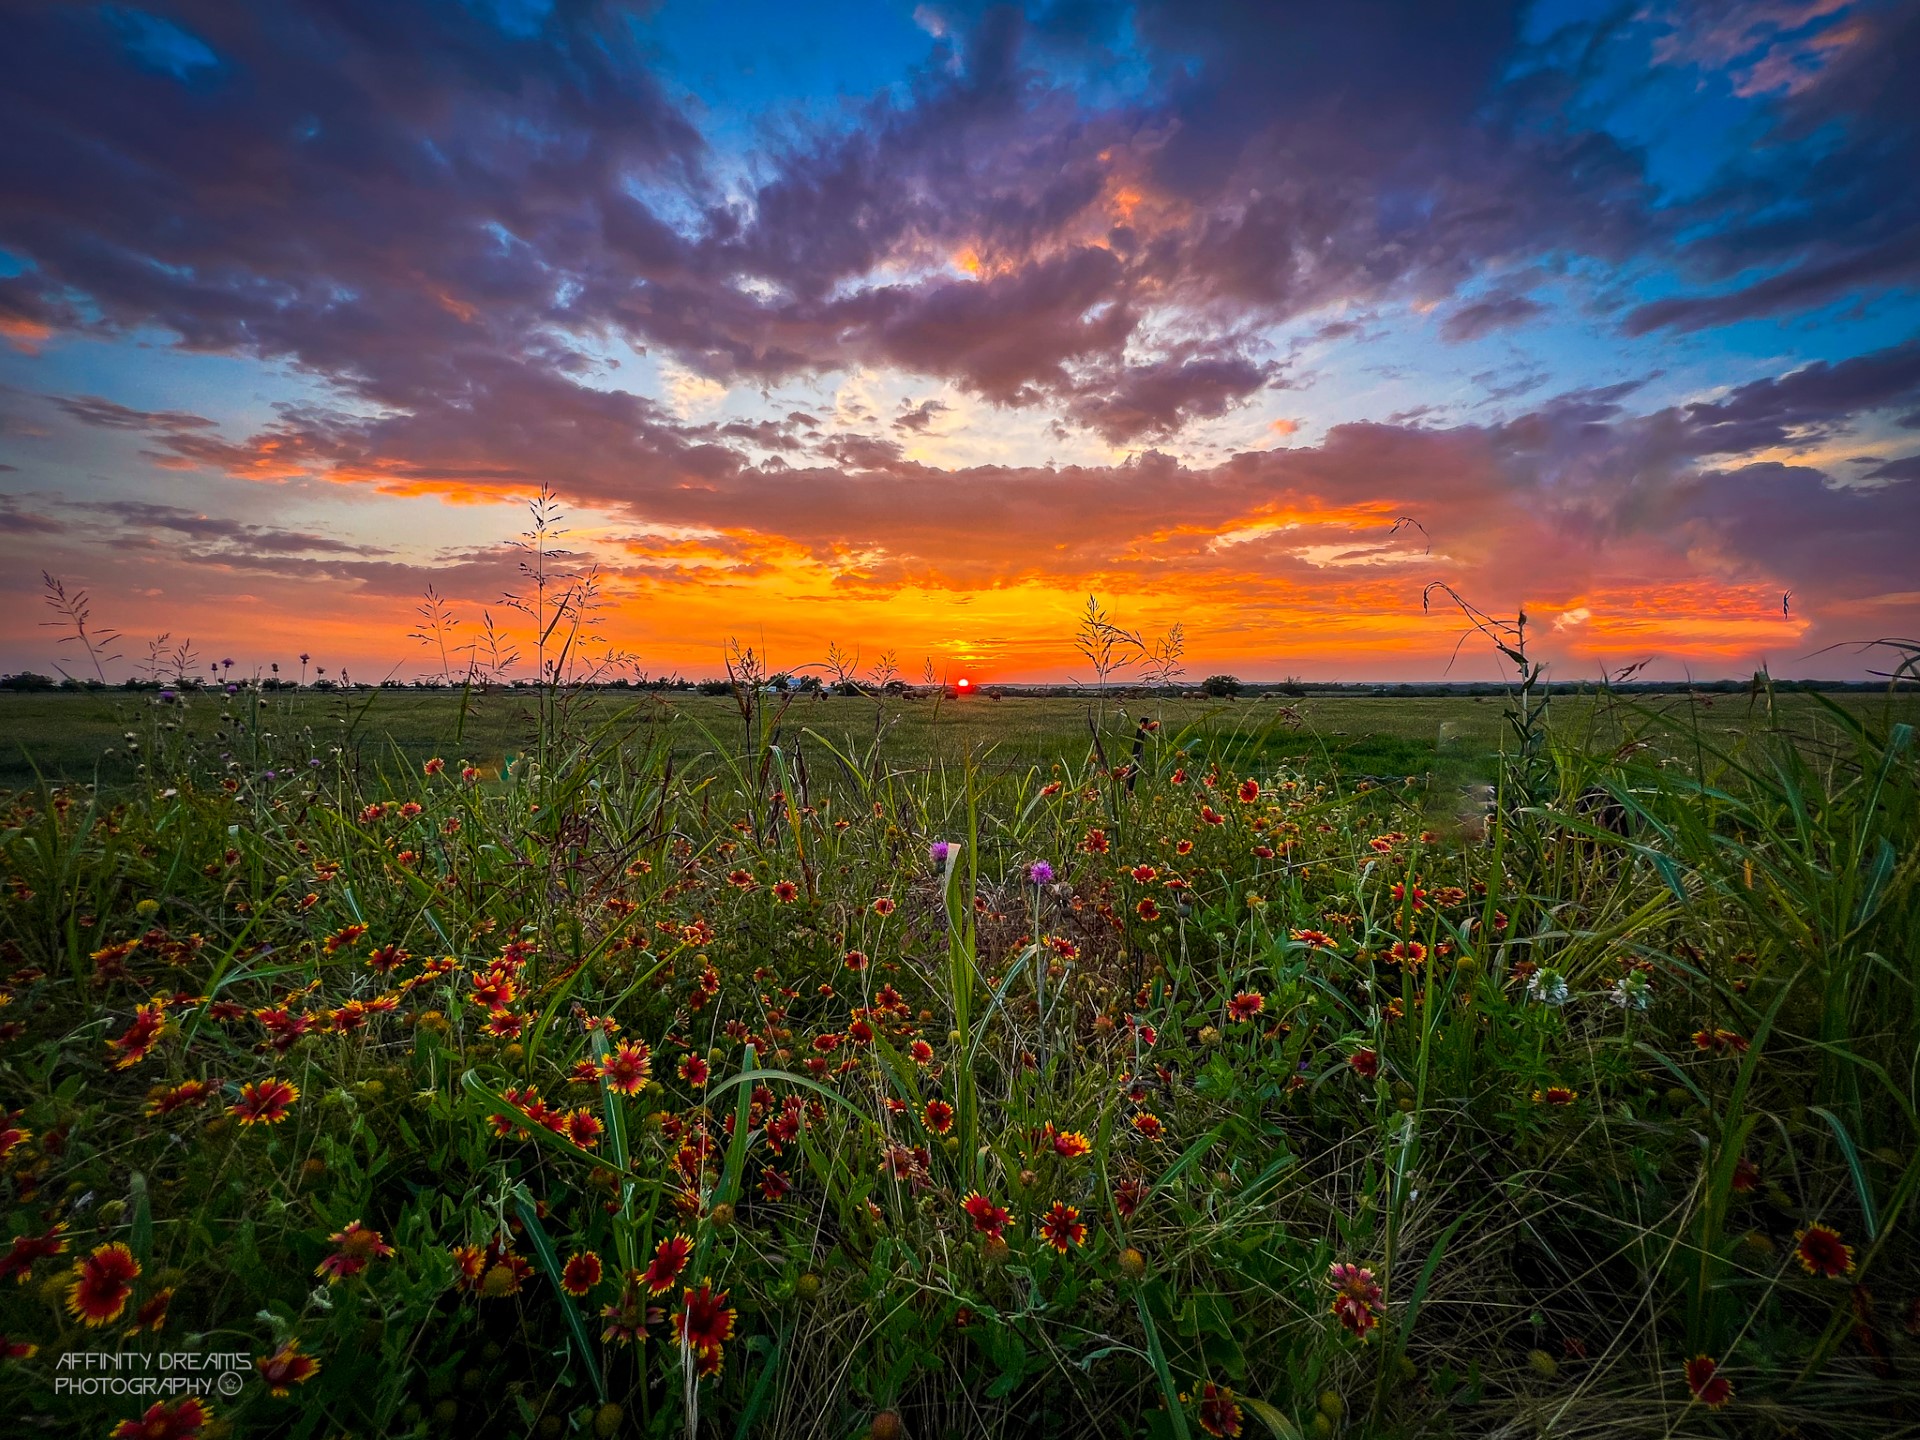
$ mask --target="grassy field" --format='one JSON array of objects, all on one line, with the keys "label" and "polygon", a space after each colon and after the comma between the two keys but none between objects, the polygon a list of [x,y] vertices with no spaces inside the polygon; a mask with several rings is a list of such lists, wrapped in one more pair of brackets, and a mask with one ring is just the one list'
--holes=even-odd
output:
[{"label": "grassy field", "polygon": [[[1084,703],[1032,700],[731,706],[487,695],[464,723],[447,697],[240,694],[169,707],[72,695],[4,699],[8,738],[76,777],[114,748],[102,786],[0,796],[0,1403],[24,1433],[175,1437],[884,1440],[1085,1435],[1361,1440],[1555,1436],[1895,1440],[1920,1415],[1920,1110],[1920,786],[1911,704],[1789,695],[1616,706],[1556,698],[1549,727],[1504,745],[1502,701],[1338,698],[1165,706],[1132,763],[1137,714],[1106,713],[1095,765]],[[57,1388],[102,1352],[244,1356],[238,1386],[156,1399]],[[1504,803],[1467,824],[1453,781],[1498,778]]]},{"label": "grassy field", "polygon": [[[1211,701],[1109,697],[1104,707],[1125,751],[1127,722],[1144,715],[1206,744],[1226,744],[1253,759],[1315,761],[1348,777],[1439,773],[1451,780],[1488,780],[1504,727],[1499,697],[1310,697]],[[895,765],[955,764],[970,753],[997,770],[1087,759],[1094,699],[1033,698],[871,701],[838,697],[796,700],[782,718],[785,737],[815,751],[821,772],[837,768],[820,743],[852,756],[880,740]],[[414,772],[426,758],[468,759],[491,773],[533,745],[535,698],[512,690],[461,697],[413,690],[356,693],[270,693],[246,718],[279,740],[300,736],[317,753],[344,746],[367,768]],[[36,778],[120,786],[135,778],[139,757],[127,747],[128,731],[144,744],[156,714],[150,695],[111,693],[0,695],[0,788],[30,787]],[[1610,746],[1641,733],[1669,739],[1698,731],[1709,743],[1731,742],[1765,720],[1745,696],[1648,696],[1625,702],[1559,696],[1550,705],[1553,724],[1570,741]],[[676,760],[687,763],[709,749],[739,745],[742,721],[732,698],[688,696],[602,696],[577,702],[578,728],[607,724],[633,732],[667,724]],[[1842,730],[1814,697],[1793,692],[1776,698],[1772,722],[1818,745],[1839,742]],[[235,753],[220,718],[234,707],[206,693],[166,712],[164,720]],[[1832,699],[1850,714],[1920,719],[1920,693],[1894,697],[1846,693]]]}]

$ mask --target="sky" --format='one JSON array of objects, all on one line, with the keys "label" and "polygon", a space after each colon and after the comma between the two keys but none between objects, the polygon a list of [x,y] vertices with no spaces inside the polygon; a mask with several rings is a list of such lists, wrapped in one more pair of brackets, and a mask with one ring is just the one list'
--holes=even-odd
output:
[{"label": "sky", "polygon": [[[1861,676],[1886,664],[1860,643],[1920,631],[1920,3],[1853,0],[1533,5],[1064,0],[1035,4],[326,0],[87,5],[19,0],[0,9],[0,669],[92,674],[44,601],[45,575],[87,598],[116,679],[189,642],[200,663],[409,680],[457,669],[488,623],[532,664],[522,532],[543,489],[565,516],[554,573],[595,578],[581,653],[642,674],[715,675],[731,639],[783,670],[818,670],[828,653],[986,683],[1091,678],[1072,641],[1088,595],[1150,645],[1180,626],[1188,678],[1487,679],[1499,665],[1447,597],[1528,622],[1529,648],[1560,676]],[[429,586],[453,624],[446,661],[420,619]]]}]

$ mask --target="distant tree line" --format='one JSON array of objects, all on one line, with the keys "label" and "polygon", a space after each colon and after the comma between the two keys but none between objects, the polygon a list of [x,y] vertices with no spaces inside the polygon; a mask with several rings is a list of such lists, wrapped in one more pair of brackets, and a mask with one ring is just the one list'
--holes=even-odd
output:
[{"label": "distant tree line", "polygon": [[[1113,695],[1220,699],[1311,696],[1374,697],[1478,697],[1503,695],[1508,687],[1498,682],[1304,682],[1294,678],[1273,682],[1250,682],[1228,674],[1215,674],[1190,687],[1179,685],[1128,685],[1111,687]],[[20,671],[0,676],[0,692],[132,692],[249,690],[266,692],[379,690],[428,692],[461,690],[463,685],[438,679],[380,681],[374,685],[321,678],[303,683],[276,677],[227,681],[197,676],[165,681],[135,677],[117,683]],[[675,677],[606,680],[579,688],[610,692],[679,693],[715,696],[731,694],[737,682],[714,678],[697,680]],[[1752,691],[1760,679],[1684,681],[1631,681],[1606,687],[1623,694],[1737,694]],[[765,679],[762,689],[780,693],[850,697],[877,693],[851,681],[829,682],[818,676],[778,674]],[[1879,692],[1889,687],[1886,680],[1851,681],[1772,679],[1775,692]],[[1035,698],[1071,698],[1085,693],[1085,687],[1069,684],[997,684],[977,687],[984,693]],[[1552,694],[1575,695],[1602,688],[1594,681],[1544,681],[1542,688]],[[929,694],[947,687],[911,685],[896,678],[877,690],[894,697]],[[535,680],[475,684],[474,689],[511,690],[539,688]],[[1893,682],[1898,690],[1916,689],[1915,681],[1904,679]]]}]

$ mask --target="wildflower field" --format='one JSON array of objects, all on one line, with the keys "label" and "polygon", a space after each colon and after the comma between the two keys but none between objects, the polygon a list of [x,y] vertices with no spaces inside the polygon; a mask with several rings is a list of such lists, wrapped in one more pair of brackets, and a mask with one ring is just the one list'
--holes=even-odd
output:
[{"label": "wildflower field", "polygon": [[[1920,1174],[1920,793],[1910,692],[1858,704],[1756,691],[1713,718],[1601,696],[1563,725],[1525,694],[1492,714],[1485,805],[1436,772],[1360,779],[1333,749],[1281,743],[1294,722],[1140,700],[1078,706],[1047,757],[1010,759],[974,742],[901,754],[883,701],[836,698],[859,722],[825,734],[807,708],[743,684],[720,711],[582,706],[540,691],[510,765],[472,751],[365,756],[290,696],[245,687],[139,696],[125,724],[144,766],[115,785],[31,785],[6,795],[0,823],[1,1410],[21,1433],[166,1437],[241,1435],[1198,1436],[1889,1435],[1920,1426],[1920,1263],[1911,1216]],[[244,1352],[252,1363],[235,1395],[62,1394],[76,1356]]]}]

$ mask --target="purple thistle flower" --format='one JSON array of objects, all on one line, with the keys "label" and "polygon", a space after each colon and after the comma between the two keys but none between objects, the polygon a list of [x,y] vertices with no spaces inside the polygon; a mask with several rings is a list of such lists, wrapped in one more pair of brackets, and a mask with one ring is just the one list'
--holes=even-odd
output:
[{"label": "purple thistle flower", "polygon": [[1029,882],[1037,886],[1044,886],[1052,883],[1055,878],[1055,872],[1050,863],[1042,860],[1033,862],[1028,868],[1027,875]]},{"label": "purple thistle flower", "polygon": [[947,862],[951,849],[949,841],[933,841],[929,848],[928,854],[930,863],[936,866],[944,866]]}]

